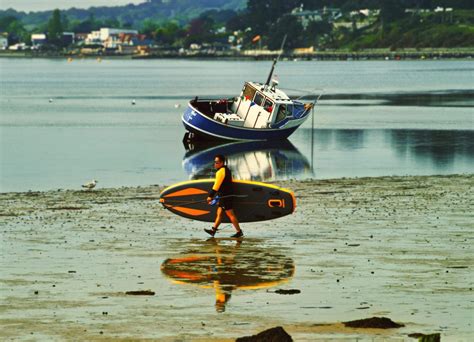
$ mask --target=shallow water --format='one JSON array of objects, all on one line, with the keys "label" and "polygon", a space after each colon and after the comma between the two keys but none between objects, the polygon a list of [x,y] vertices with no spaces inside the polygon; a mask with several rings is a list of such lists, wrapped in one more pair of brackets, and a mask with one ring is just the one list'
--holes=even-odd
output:
[{"label": "shallow water", "polygon": [[315,112],[313,132],[311,119],[292,135],[289,142],[263,145],[228,144],[217,146],[184,146],[181,141],[185,132],[179,118],[188,100],[197,95],[235,96],[239,91],[244,80],[265,80],[271,62],[235,61],[164,60],[137,61],[125,60],[75,60],[69,64],[66,60],[28,59],[1,59],[0,139],[0,192],[68,188],[73,189],[94,178],[104,187],[167,184],[189,178],[208,177],[211,171],[210,159],[217,152],[227,153],[236,176],[245,179],[270,180],[318,178],[358,177],[388,175],[416,175],[470,173],[474,170],[474,133],[472,85],[474,65],[471,61],[453,61],[279,62],[276,73],[282,87],[292,89],[324,89],[324,94]]}]

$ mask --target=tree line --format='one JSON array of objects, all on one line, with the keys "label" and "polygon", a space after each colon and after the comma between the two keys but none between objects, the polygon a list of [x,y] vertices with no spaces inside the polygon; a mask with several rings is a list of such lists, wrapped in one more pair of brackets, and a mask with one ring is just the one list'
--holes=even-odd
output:
[{"label": "tree line", "polygon": [[[281,0],[266,0],[250,1],[241,10],[227,9],[213,9],[202,12],[193,18],[184,22],[175,17],[164,19],[153,19],[153,15],[135,24],[125,16],[96,18],[92,11],[86,19],[69,18],[64,11],[54,10],[46,21],[32,28],[25,25],[20,18],[10,15],[0,17],[0,31],[8,32],[12,43],[21,41],[28,43],[31,33],[46,32],[51,45],[63,48],[60,34],[65,31],[80,33],[87,33],[102,27],[133,28],[153,39],[157,45],[170,48],[188,47],[192,44],[234,45],[244,48],[265,47],[269,49],[278,49],[284,35],[288,35],[286,47],[291,48],[314,46],[318,48],[346,48],[355,49],[385,47],[408,47],[473,46],[474,2],[470,0]],[[323,13],[322,20],[311,21],[305,26],[290,12],[296,8],[300,8],[310,11],[319,10]],[[338,21],[351,22],[350,26],[341,26],[325,15],[324,9],[338,7],[343,15]],[[377,17],[370,19],[360,15],[353,15],[354,11],[366,8],[379,11]],[[454,8],[454,11],[432,12],[437,7]],[[130,11],[141,6],[124,6]],[[147,5],[155,5],[161,1],[153,0]],[[421,9],[430,9],[430,12],[416,11]],[[409,13],[405,9],[412,9]]]}]

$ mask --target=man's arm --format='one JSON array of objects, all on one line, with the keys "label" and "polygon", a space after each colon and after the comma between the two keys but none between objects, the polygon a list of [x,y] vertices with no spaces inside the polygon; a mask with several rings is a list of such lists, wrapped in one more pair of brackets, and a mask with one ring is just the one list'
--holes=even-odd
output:
[{"label": "man's arm", "polygon": [[225,176],[225,168],[223,167],[217,171],[216,176],[215,182],[210,192],[209,193],[209,197],[207,198],[208,202],[210,202],[220,188],[224,180]]}]

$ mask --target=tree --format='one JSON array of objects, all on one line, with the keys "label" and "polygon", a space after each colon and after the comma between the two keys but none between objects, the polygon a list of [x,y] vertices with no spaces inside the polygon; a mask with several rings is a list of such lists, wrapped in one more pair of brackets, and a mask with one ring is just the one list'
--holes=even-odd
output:
[{"label": "tree", "polygon": [[333,29],[332,24],[325,21],[311,21],[308,25],[305,31],[304,37],[306,46],[314,45],[318,45],[319,40],[325,35],[330,33]]},{"label": "tree", "polygon": [[8,32],[8,38],[10,44],[14,44],[19,42],[23,42],[27,43],[31,40],[28,31],[24,27],[21,21],[17,18],[13,16],[7,16],[0,18],[0,31]]},{"label": "tree", "polygon": [[94,13],[90,13],[89,17],[86,19],[82,21],[77,21],[77,20],[72,23],[71,26],[70,30],[77,33],[85,33],[90,32],[94,30],[96,30],[100,27],[100,23],[96,20],[93,14]]},{"label": "tree", "polygon": [[52,14],[52,16],[49,21],[48,24],[48,39],[49,43],[58,47],[62,47],[63,43],[62,41],[63,27],[61,20],[61,15],[59,9],[55,9]]},{"label": "tree", "polygon": [[0,17],[0,31],[3,31],[8,32],[8,29],[11,24],[19,21],[15,16],[3,16],[5,17]]},{"label": "tree", "polygon": [[199,43],[210,42],[212,39],[212,30],[214,22],[212,18],[206,17],[198,17],[200,18],[193,19],[188,26],[187,31],[186,44],[196,43],[201,44]]},{"label": "tree", "polygon": [[139,31],[149,37],[157,38],[155,37],[155,33],[159,28],[160,27],[159,23],[151,19],[147,19],[143,21],[141,30]]},{"label": "tree", "polygon": [[274,23],[269,31],[268,44],[268,48],[271,50],[276,50],[280,48],[283,40],[283,36],[287,35],[287,39],[284,48],[290,49],[294,48],[303,47],[302,39],[303,33],[303,29],[301,25],[294,16],[284,15],[278,21]]},{"label": "tree", "polygon": [[249,26],[251,27],[254,34],[265,34],[270,33],[269,28],[278,21],[280,17],[291,12],[295,8],[300,6],[300,0],[261,0],[257,1],[253,0],[248,0],[247,5],[247,15],[249,19]]},{"label": "tree", "polygon": [[183,36],[183,32],[177,23],[173,21],[169,21],[164,24],[160,27],[152,34],[154,38],[159,44],[166,45],[172,45],[178,41]]},{"label": "tree", "polygon": [[400,2],[399,0],[382,0],[380,6],[380,14],[381,20],[385,23],[393,22],[394,21],[403,18],[405,11],[404,13],[404,8]]}]

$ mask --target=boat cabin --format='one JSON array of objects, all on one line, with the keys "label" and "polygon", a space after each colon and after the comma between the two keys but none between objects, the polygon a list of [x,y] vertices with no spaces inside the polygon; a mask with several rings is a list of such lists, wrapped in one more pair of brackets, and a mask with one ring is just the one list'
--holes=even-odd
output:
[{"label": "boat cabin", "polygon": [[230,100],[208,101],[195,99],[192,103],[200,112],[216,120],[225,124],[240,127],[261,129],[270,128],[279,128],[291,119],[296,119],[302,116],[307,109],[303,103],[291,100],[284,92],[276,88],[278,82],[273,80],[270,86],[255,82],[246,82],[239,97]]}]

